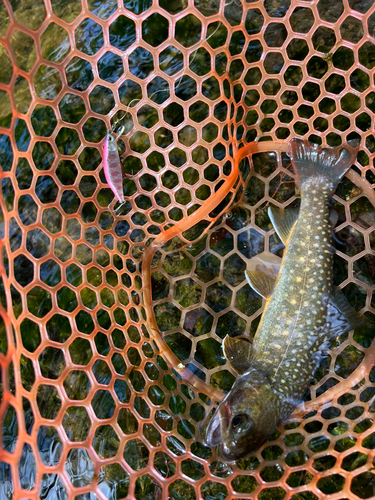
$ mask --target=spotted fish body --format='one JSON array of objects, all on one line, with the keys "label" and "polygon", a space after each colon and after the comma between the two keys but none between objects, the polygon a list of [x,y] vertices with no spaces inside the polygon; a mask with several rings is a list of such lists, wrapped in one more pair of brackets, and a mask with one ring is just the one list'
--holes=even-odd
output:
[{"label": "spotted fish body", "polygon": [[287,245],[281,271],[272,296],[267,300],[265,310],[253,346],[253,359],[264,366],[282,401],[281,408],[281,419],[289,414],[289,405],[300,401],[310,381],[315,362],[312,358],[318,340],[321,336],[321,328],[326,324],[327,306],[323,300],[332,289],[332,264],[331,225],[329,221],[328,202],[331,196],[331,189],[323,177],[321,178],[312,178],[310,182],[306,182],[300,209],[300,213]]},{"label": "spotted fish body", "polygon": [[110,188],[119,202],[120,204],[125,202],[123,191],[123,174],[115,136],[114,136],[113,132],[109,131],[106,136],[103,149],[103,167],[106,180]]},{"label": "spotted fish body", "polygon": [[276,209],[269,210],[270,219],[286,247],[280,271],[276,279],[268,266],[256,266],[246,274],[251,286],[266,299],[263,315],[252,344],[245,338],[226,338],[224,342],[225,355],[239,374],[231,391],[219,406],[209,424],[206,433],[206,442],[210,447],[221,443],[223,457],[229,460],[242,458],[260,447],[301,401],[319,360],[320,347],[331,337],[349,330],[355,322],[353,312],[342,296],[332,289],[332,245],[328,203],[340,180],[353,163],[357,150],[353,147],[329,149],[321,149],[300,141],[292,141],[290,153],[300,186],[302,198],[299,214],[292,209],[288,212]]}]

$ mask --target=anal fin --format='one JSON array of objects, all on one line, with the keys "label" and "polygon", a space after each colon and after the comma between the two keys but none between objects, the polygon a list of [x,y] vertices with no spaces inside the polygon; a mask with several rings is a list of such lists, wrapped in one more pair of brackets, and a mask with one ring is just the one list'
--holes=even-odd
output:
[{"label": "anal fin", "polygon": [[231,365],[240,375],[244,373],[248,370],[250,366],[250,362],[252,351],[252,344],[249,338],[244,336],[230,337],[228,334],[223,341],[223,348],[224,354],[226,358]]},{"label": "anal fin", "polygon": [[291,234],[293,230],[295,224],[298,219],[299,209],[294,208],[284,209],[280,209],[273,206],[269,206],[268,210],[268,214],[275,229],[278,235],[284,244],[285,246],[288,242]]},{"label": "anal fin", "polygon": [[249,284],[253,289],[255,291],[264,298],[266,299],[271,296],[274,289],[275,283],[276,280],[265,273],[261,271],[253,270],[248,270],[244,273]]}]

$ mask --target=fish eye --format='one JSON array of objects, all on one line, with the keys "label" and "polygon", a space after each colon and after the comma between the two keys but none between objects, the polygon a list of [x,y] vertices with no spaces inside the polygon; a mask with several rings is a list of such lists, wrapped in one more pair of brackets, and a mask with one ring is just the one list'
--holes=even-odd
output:
[{"label": "fish eye", "polygon": [[236,433],[240,433],[245,431],[249,429],[250,425],[250,418],[245,414],[239,414],[235,416],[234,416],[232,420],[232,424],[231,424],[233,429]]}]

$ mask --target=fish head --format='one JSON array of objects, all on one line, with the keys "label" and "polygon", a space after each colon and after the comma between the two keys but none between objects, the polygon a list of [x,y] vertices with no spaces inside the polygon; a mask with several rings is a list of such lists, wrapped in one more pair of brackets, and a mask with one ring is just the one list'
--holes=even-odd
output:
[{"label": "fish head", "polygon": [[107,132],[104,143],[104,150],[105,154],[109,153],[110,152],[118,152],[117,146],[116,137],[113,131],[111,130]]},{"label": "fish head", "polygon": [[221,452],[224,459],[229,462],[244,458],[260,448],[276,430],[281,423],[279,399],[269,383],[265,374],[258,372],[250,372],[238,377],[233,387],[224,400],[220,403],[207,427],[205,443],[210,447],[221,445]]},{"label": "fish head", "polygon": [[108,131],[106,135],[106,139],[108,143],[111,143],[115,141],[115,139],[112,131]]}]

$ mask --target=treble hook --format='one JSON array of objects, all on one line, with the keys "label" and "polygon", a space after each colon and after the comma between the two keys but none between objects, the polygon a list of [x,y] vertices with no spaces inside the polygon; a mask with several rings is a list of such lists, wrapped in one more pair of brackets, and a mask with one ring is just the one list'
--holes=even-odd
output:
[{"label": "treble hook", "polygon": [[114,198],[107,208],[111,213],[112,215],[116,216],[118,215],[118,211],[126,204],[126,201],[122,201],[119,206],[116,209],[112,207],[114,207],[118,201],[116,198]]}]

